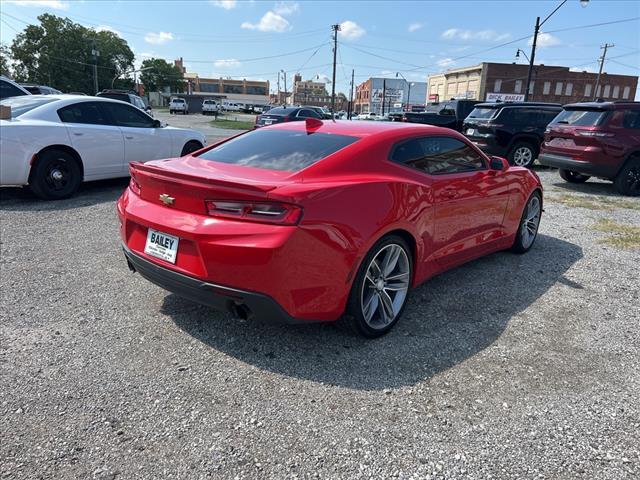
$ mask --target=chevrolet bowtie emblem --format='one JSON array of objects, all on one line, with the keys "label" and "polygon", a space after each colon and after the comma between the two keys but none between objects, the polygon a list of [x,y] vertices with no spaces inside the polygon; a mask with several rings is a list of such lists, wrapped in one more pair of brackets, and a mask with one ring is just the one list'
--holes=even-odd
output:
[{"label": "chevrolet bowtie emblem", "polygon": [[175,198],[170,196],[167,194],[161,194],[159,197],[160,201],[164,203],[166,205],[171,205],[175,202]]}]

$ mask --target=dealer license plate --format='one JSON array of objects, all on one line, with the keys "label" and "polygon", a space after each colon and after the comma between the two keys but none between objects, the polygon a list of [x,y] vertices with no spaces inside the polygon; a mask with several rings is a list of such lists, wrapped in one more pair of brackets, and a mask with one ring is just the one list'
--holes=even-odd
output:
[{"label": "dealer license plate", "polygon": [[270,125],[274,122],[271,120],[265,120],[264,123],[264,125]]},{"label": "dealer license plate", "polygon": [[175,264],[177,254],[179,239],[178,237],[157,231],[149,228],[144,252],[149,255],[166,261]]}]

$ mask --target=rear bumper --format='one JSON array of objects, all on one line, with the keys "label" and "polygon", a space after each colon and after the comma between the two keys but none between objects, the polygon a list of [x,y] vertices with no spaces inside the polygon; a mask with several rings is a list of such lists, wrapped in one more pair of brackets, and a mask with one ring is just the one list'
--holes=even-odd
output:
[{"label": "rear bumper", "polygon": [[541,165],[549,166],[561,169],[573,171],[587,175],[609,178],[613,178],[617,173],[616,169],[608,166],[604,166],[585,161],[576,160],[567,156],[544,152],[539,155],[538,160]]},{"label": "rear bumper", "polygon": [[272,298],[266,295],[210,283],[169,270],[153,263],[136,254],[123,245],[123,249],[129,268],[151,282],[162,288],[194,302],[208,306],[220,311],[227,312],[237,317],[265,321],[290,324],[309,323],[309,320],[302,320],[292,317]]}]

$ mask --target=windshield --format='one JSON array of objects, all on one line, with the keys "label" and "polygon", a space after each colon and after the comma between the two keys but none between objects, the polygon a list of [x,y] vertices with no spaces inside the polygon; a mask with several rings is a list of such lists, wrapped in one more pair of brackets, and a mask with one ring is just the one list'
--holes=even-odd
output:
[{"label": "windshield", "polygon": [[38,107],[54,101],[57,99],[39,96],[23,95],[25,96],[12,97],[1,100],[0,104],[4,106],[11,106],[11,117],[16,118]]},{"label": "windshield", "polygon": [[314,133],[310,134],[306,131],[276,130],[270,130],[259,129],[240,136],[202,153],[199,157],[207,160],[264,169],[296,172],[315,163],[320,160],[357,141],[358,137],[320,133]]},{"label": "windshield", "polygon": [[184,103],[184,100],[180,99],[175,99],[170,102],[174,103]]},{"label": "windshield", "polygon": [[597,126],[601,124],[607,113],[607,111],[599,110],[577,109],[567,109],[559,113],[551,122],[551,124],[563,124],[579,126]]},{"label": "windshield", "polygon": [[482,107],[477,107],[479,108],[474,108],[468,117],[470,118],[489,119],[493,118],[499,109]]}]

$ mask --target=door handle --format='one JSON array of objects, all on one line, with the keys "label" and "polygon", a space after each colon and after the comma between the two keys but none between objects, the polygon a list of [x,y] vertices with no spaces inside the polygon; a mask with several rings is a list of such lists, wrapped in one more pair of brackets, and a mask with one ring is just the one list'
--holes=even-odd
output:
[{"label": "door handle", "polygon": [[78,136],[83,136],[84,134],[85,133],[77,132],[73,132],[73,135]]},{"label": "door handle", "polygon": [[134,138],[133,136],[125,136],[125,138],[130,140]]}]

